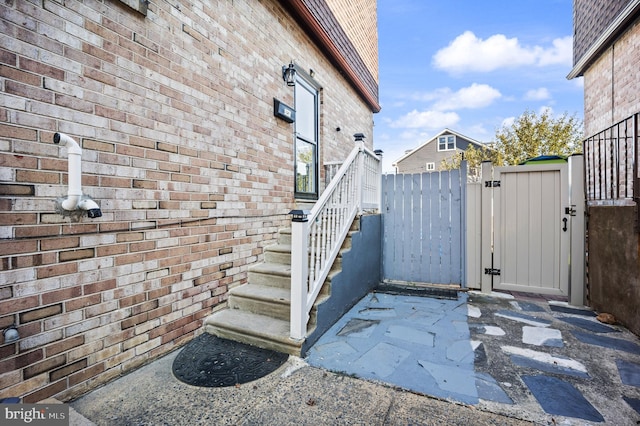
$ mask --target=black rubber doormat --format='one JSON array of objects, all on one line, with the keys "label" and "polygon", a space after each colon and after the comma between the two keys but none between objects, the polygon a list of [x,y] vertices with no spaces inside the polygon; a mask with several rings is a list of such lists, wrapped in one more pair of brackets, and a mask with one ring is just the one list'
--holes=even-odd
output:
[{"label": "black rubber doormat", "polygon": [[397,295],[405,295],[437,298],[441,299],[456,300],[458,299],[458,289],[430,286],[406,285],[385,283],[381,283],[376,287],[375,292]]},{"label": "black rubber doormat", "polygon": [[195,338],[184,347],[174,360],[172,370],[176,378],[185,383],[201,387],[227,387],[254,381],[271,373],[281,366],[288,359],[288,355],[274,351],[260,348],[218,337],[208,333],[204,333]]}]

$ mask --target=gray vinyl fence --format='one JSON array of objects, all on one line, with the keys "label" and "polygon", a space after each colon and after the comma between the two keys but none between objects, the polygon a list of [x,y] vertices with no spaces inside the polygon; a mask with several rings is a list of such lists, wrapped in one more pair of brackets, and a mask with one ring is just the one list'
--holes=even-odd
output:
[{"label": "gray vinyl fence", "polygon": [[465,238],[464,225],[466,221],[466,168],[463,164],[462,170],[457,170],[417,174],[383,175],[382,182],[383,245],[383,280],[390,281],[441,284],[463,284],[465,280]]}]

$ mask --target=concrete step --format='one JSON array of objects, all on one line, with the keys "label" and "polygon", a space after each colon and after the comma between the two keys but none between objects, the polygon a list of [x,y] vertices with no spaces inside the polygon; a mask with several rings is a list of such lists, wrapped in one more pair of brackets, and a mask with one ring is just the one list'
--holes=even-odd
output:
[{"label": "concrete step", "polygon": [[278,234],[278,238],[277,240],[278,244],[289,245],[291,244],[291,229],[290,227],[288,228],[283,228],[279,230]]},{"label": "concrete step", "polygon": [[290,290],[272,286],[261,285],[250,283],[236,287],[229,291],[228,305],[230,309],[238,309],[249,312],[256,313],[287,321],[290,319]]},{"label": "concrete step", "polygon": [[214,313],[205,320],[205,331],[220,337],[259,347],[293,355],[300,356],[303,340],[296,340],[289,337],[290,330],[289,321],[286,321],[236,309],[226,309]]},{"label": "concrete step", "polygon": [[264,249],[265,262],[270,263],[275,263],[287,265],[291,264],[291,244],[282,244],[278,243],[273,245],[267,246]]},{"label": "concrete step", "polygon": [[288,289],[290,289],[291,279],[291,266],[289,265],[263,262],[249,268],[248,273],[248,283],[255,284],[264,285]]},{"label": "concrete step", "polygon": [[[290,303],[291,297],[290,290],[271,286],[260,285],[249,283],[233,288],[229,293],[228,304],[230,309],[239,309],[245,311],[268,316],[288,321],[290,318]],[[328,280],[321,290],[315,304],[321,303],[329,297],[330,291],[330,283]],[[314,305],[311,311],[309,323],[312,327],[316,322],[316,314],[317,310]]]}]

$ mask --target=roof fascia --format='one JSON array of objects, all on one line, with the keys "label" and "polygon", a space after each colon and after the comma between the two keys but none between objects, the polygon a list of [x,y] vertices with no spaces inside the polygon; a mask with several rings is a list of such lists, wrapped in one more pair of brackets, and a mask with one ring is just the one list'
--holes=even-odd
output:
[{"label": "roof fascia", "polygon": [[351,66],[345,57],[342,55],[329,34],[328,35],[306,5],[303,0],[280,0],[283,5],[293,10],[296,16],[302,19],[303,27],[308,29],[316,38],[320,46],[325,53],[343,73],[347,79],[373,112],[376,113],[382,110],[377,98],[371,94],[356,72]]}]

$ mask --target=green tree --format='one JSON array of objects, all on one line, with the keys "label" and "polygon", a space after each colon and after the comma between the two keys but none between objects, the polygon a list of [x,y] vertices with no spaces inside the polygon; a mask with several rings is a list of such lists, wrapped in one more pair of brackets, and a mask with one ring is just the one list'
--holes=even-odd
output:
[{"label": "green tree", "polygon": [[554,118],[549,110],[545,110],[540,114],[527,110],[510,125],[505,125],[496,132],[495,142],[493,147],[497,155],[492,159],[495,165],[516,165],[531,158],[543,155],[549,155],[568,156],[575,153],[582,152],[582,145],[583,133],[582,122],[573,115],[566,113],[559,117]]},{"label": "green tree", "polygon": [[440,170],[451,170],[460,168],[462,160],[466,160],[468,169],[469,180],[474,181],[478,180],[480,173],[480,166],[483,161],[494,161],[496,156],[496,152],[487,146],[477,148],[471,144],[464,152],[458,152],[451,157],[442,161],[440,165]]},{"label": "green tree", "polygon": [[476,148],[471,146],[463,153],[459,153],[451,159],[442,161],[440,169],[450,169],[459,168],[463,157],[467,161],[471,176],[476,173],[482,161],[490,161],[497,166],[516,165],[531,158],[543,155],[551,155],[568,156],[574,153],[582,152],[582,145],[583,133],[582,122],[573,115],[566,113],[559,117],[554,118],[548,109],[539,114],[527,109],[520,117],[516,118],[512,124],[503,126],[497,130],[494,143],[488,148]]}]

